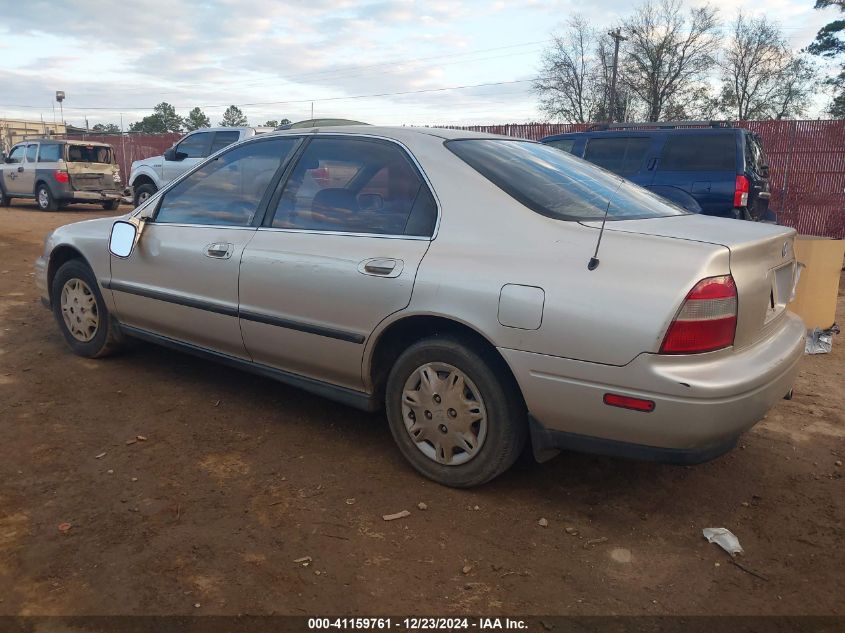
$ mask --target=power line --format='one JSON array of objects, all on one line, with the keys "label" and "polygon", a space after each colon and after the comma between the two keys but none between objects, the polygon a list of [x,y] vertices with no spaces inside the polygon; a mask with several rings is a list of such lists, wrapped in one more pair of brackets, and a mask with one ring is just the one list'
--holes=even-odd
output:
[{"label": "power line", "polygon": [[[528,79],[474,84],[405,91],[346,96],[263,102],[254,102],[235,104],[205,104],[186,106],[172,106],[176,109],[184,109],[195,107],[210,109],[215,108],[223,108],[233,105],[240,107],[249,107],[297,104],[315,102],[325,102],[396,96],[402,96],[416,94],[430,93],[486,87],[517,84],[533,82],[536,78]],[[135,107],[115,106],[76,106],[68,109],[76,111],[109,111],[113,112],[140,111],[154,110],[154,106]],[[0,107],[13,108],[42,108],[42,106],[15,104],[0,104]]]}]

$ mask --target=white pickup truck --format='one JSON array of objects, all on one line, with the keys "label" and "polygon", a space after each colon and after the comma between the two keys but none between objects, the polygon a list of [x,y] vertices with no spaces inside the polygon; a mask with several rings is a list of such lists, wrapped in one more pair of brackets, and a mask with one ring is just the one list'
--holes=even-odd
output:
[{"label": "white pickup truck", "polygon": [[273,129],[262,127],[221,127],[217,128],[201,128],[188,134],[161,155],[145,158],[132,163],[129,181],[129,194],[136,207],[158,191],[164,185],[196,165],[210,155],[233,143]]}]

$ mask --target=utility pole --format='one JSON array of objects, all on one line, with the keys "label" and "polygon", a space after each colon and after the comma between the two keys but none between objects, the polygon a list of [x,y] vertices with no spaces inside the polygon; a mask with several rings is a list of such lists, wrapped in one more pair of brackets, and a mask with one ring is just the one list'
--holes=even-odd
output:
[{"label": "utility pole", "polygon": [[614,50],[612,66],[612,72],[608,113],[608,122],[611,123],[613,122],[616,99],[616,90],[619,48],[621,42],[628,39],[621,35],[621,30],[618,26],[615,31],[608,32],[608,34],[614,41]]}]

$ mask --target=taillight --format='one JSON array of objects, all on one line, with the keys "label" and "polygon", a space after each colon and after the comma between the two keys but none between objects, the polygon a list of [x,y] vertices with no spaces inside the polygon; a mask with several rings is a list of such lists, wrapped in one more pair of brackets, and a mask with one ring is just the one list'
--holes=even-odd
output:
[{"label": "taillight", "polygon": [[59,170],[54,171],[54,179],[59,183],[67,183],[69,180],[69,174],[65,171]]},{"label": "taillight", "polygon": [[745,175],[736,176],[735,186],[735,190],[733,206],[736,207],[744,207],[748,205],[748,199],[750,188],[750,184],[748,179]]},{"label": "taillight", "polygon": [[700,353],[721,349],[733,345],[737,316],[737,288],[731,275],[704,278],[689,292],[679,312],[669,327],[660,350],[661,354],[677,354]]}]

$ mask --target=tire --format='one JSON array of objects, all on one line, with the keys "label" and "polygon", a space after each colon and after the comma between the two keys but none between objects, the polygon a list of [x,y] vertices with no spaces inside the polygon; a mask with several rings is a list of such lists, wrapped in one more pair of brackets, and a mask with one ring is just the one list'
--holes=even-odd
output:
[{"label": "tire", "polygon": [[[451,337],[434,336],[417,342],[399,356],[389,374],[385,394],[387,417],[392,435],[402,454],[419,473],[443,485],[461,488],[476,486],[489,481],[508,469],[519,457],[526,443],[527,431],[527,412],[517,385],[501,360],[493,352]],[[463,388],[453,389],[448,387],[463,384],[456,377],[464,379]],[[462,443],[461,436],[471,441]],[[417,420],[431,420],[421,424]],[[425,380],[426,372],[431,380]]]},{"label": "tire", "polygon": [[57,200],[53,196],[49,188],[44,184],[39,184],[36,189],[36,204],[40,211],[54,211],[58,210],[59,205]]},{"label": "tire", "polygon": [[109,200],[111,201],[103,202],[102,205],[103,209],[109,211],[114,211],[118,209],[120,205],[120,200]]},{"label": "tire", "polygon": [[0,207],[9,207],[11,204],[11,198],[7,196],[5,192],[1,186],[0,188]]},{"label": "tire", "polygon": [[154,184],[146,183],[134,189],[134,203],[136,208],[142,204],[151,196],[155,194],[158,190]]},{"label": "tire", "polygon": [[[123,338],[116,324],[109,314],[93,272],[85,262],[79,259],[73,259],[63,264],[55,274],[51,287],[51,303],[54,317],[68,345],[75,354],[89,358],[96,358],[106,356],[117,350],[123,342]],[[72,332],[68,325],[75,319],[80,329]],[[92,328],[90,324],[93,319],[96,323]],[[63,293],[67,288],[67,294],[63,300]],[[69,318],[66,322],[64,314]]]}]

